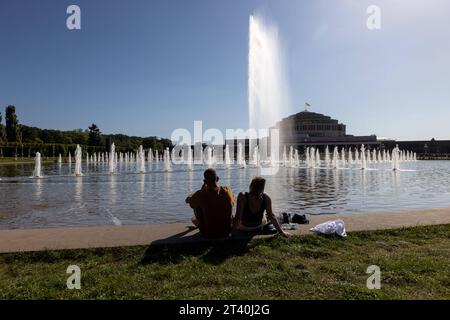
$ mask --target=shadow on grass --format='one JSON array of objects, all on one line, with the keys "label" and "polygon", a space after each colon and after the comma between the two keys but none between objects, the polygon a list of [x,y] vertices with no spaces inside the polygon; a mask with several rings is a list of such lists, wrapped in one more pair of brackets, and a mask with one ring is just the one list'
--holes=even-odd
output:
[{"label": "shadow on grass", "polygon": [[[198,232],[192,235],[185,236],[194,229],[189,228],[185,231],[180,233],[159,241],[154,242],[147,248],[141,261],[141,264],[145,265],[154,263],[163,265],[177,263],[188,257],[200,257],[204,263],[215,265],[220,264],[232,256],[241,256],[247,253],[253,247],[257,245],[256,242],[249,244],[255,234],[239,234],[229,238],[217,240],[204,240]],[[182,238],[182,242],[178,241]]]}]

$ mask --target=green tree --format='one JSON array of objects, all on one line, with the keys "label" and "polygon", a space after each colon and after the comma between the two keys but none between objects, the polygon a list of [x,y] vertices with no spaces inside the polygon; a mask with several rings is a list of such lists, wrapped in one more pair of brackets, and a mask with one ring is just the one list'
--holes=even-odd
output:
[{"label": "green tree", "polygon": [[0,143],[2,143],[6,142],[5,132],[4,127],[2,121],[2,115],[0,111]]},{"label": "green tree", "polygon": [[101,134],[99,127],[95,124],[93,123],[92,125],[88,127],[89,131],[89,135],[88,144],[91,146],[100,146],[102,141]]},{"label": "green tree", "polygon": [[39,129],[37,128],[25,126],[23,126],[21,127],[22,135],[22,141],[26,143],[34,142],[38,140],[39,138]]},{"label": "green tree", "polygon": [[6,107],[5,112],[5,120],[6,124],[5,128],[7,141],[12,142],[17,142],[18,140],[19,134],[19,124],[14,105],[13,107],[10,105]]},{"label": "green tree", "polygon": [[157,141],[156,137],[146,137],[148,138],[144,138],[142,142],[143,148],[146,149],[152,148],[152,150],[154,150],[156,149]]}]

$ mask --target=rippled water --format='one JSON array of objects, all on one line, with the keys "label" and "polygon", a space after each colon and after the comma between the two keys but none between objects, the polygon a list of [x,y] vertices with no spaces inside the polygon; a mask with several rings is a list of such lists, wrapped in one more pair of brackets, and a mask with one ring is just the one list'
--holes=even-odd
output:
[{"label": "rippled water", "polygon": [[[30,178],[33,170],[33,165],[0,165],[0,229],[49,227],[62,226],[86,226],[95,225],[188,222],[191,216],[191,210],[184,202],[185,196],[201,187],[204,167],[195,167],[193,172],[186,171],[183,166],[173,165],[173,172],[164,172],[162,163],[147,165],[147,173],[143,174],[136,173],[135,164],[119,164],[119,174],[113,175],[108,174],[108,164],[83,166],[84,177],[73,177],[74,164],[70,170],[66,163],[60,167],[56,164],[42,166],[44,178],[38,179]],[[390,171],[390,164],[373,164],[370,170],[363,171],[356,168],[332,169],[280,168],[278,174],[267,177],[266,192],[273,198],[275,212],[287,211],[317,214],[387,211],[450,206],[450,161],[419,161],[408,163],[402,163],[400,172]],[[237,197],[237,192],[247,190],[250,179],[258,174],[258,169],[254,168],[228,170],[217,166],[221,184],[230,186]]]}]

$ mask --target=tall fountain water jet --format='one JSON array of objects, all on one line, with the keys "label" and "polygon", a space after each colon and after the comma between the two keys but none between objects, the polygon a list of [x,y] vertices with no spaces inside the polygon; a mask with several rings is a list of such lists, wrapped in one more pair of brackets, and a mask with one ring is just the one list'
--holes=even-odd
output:
[{"label": "tall fountain water jet", "polygon": [[82,151],[80,146],[78,145],[77,145],[75,153],[75,176],[81,176],[82,174],[81,164],[82,158]]},{"label": "tall fountain water jet", "polygon": [[310,149],[311,148],[307,147],[305,153],[305,159],[306,167],[309,168],[311,167],[310,150]]},{"label": "tall fountain water jet", "polygon": [[35,161],[35,168],[33,173],[33,177],[38,178],[40,178],[42,176],[41,173],[41,154],[38,152],[36,152]]},{"label": "tall fountain water jet", "polygon": [[315,153],[315,149],[316,148],[312,147],[310,149],[310,167],[313,168],[314,168],[316,164]]},{"label": "tall fountain water jet", "polygon": [[72,160],[71,153],[69,151],[68,156],[68,163],[70,169],[72,162]]},{"label": "tall fountain water jet", "polygon": [[338,163],[339,159],[338,161],[339,155],[338,149],[335,145],[333,152],[332,167],[335,169],[339,168],[338,167]]},{"label": "tall fountain water jet", "polygon": [[325,151],[325,164],[328,168],[330,165],[330,155],[329,148],[330,147],[326,146]]},{"label": "tall fountain water jet", "polygon": [[286,145],[284,145],[283,148],[283,152],[282,156],[283,166],[285,166],[285,168],[288,164],[287,156]]},{"label": "tall fountain water jet", "polygon": [[226,143],[225,150],[225,164],[228,169],[231,168],[232,163],[230,155],[229,145],[227,144]]},{"label": "tall fountain water jet", "polygon": [[[248,98],[249,128],[257,131],[261,129],[268,129],[273,126],[274,122],[291,113],[289,99],[288,84],[286,80],[283,58],[278,35],[278,31],[275,25],[271,24],[265,19],[258,15],[251,15],[249,19],[249,42],[248,65]],[[249,150],[253,150],[256,139],[250,139]]]},{"label": "tall fountain water jet", "polygon": [[212,148],[209,146],[208,145],[205,149],[206,156],[205,157],[207,166],[210,167],[212,167],[213,163],[213,159]]},{"label": "tall fountain water jet", "polygon": [[170,156],[170,153],[169,148],[166,148],[166,151],[165,149],[163,158],[164,164],[164,171],[168,172],[172,171]]},{"label": "tall fountain water jet", "polygon": [[364,170],[367,168],[366,157],[365,148],[364,143],[361,147],[361,169]]},{"label": "tall fountain water jet", "polygon": [[399,170],[400,155],[400,151],[398,147],[398,145],[396,145],[392,152],[392,170],[396,171]]},{"label": "tall fountain water jet", "polygon": [[62,156],[60,153],[58,156],[58,165],[61,166],[62,162]]},{"label": "tall fountain water jet", "polygon": [[318,168],[320,168],[321,164],[321,161],[319,149],[316,149],[315,162],[316,160],[315,166]]},{"label": "tall fountain water jet", "polygon": [[345,167],[346,163],[345,152],[345,148],[343,148],[345,147],[341,148],[341,161],[342,167]]},{"label": "tall fountain water jet", "polygon": [[253,150],[253,165],[256,167],[260,167],[260,160],[259,147],[260,146],[256,145]]},{"label": "tall fountain water jet", "polygon": [[356,146],[355,151],[355,164],[359,164],[359,152]]},{"label": "tall fountain water jet", "polygon": [[138,151],[138,161],[139,173],[145,173],[145,153],[142,145],[140,145]]},{"label": "tall fountain water jet", "polygon": [[151,163],[153,162],[153,153],[152,148],[149,148],[148,155],[148,162]]},{"label": "tall fountain water jet", "polygon": [[237,159],[239,168],[241,168],[241,169],[246,167],[245,156],[244,149],[243,151],[243,146],[241,142],[238,143]]},{"label": "tall fountain water jet", "polygon": [[294,167],[294,153],[293,146],[290,146],[289,151],[289,157],[288,159],[289,167]]},{"label": "tall fountain water jet", "polygon": [[211,147],[211,166],[215,165],[217,162],[216,152],[215,147]]},{"label": "tall fountain water jet", "polygon": [[377,158],[377,154],[376,149],[373,149],[372,154],[372,158],[374,163],[377,163],[378,162]]},{"label": "tall fountain water jet", "polygon": [[301,166],[300,165],[300,162],[298,150],[296,148],[295,150],[294,154],[295,153],[294,157],[295,163],[294,165],[297,167]]},{"label": "tall fountain water jet", "polygon": [[[109,172],[110,174],[114,174],[116,169],[115,157],[113,156],[110,157],[109,162]],[[111,155],[114,155],[115,151],[115,143],[113,142],[110,147],[110,149]]]}]

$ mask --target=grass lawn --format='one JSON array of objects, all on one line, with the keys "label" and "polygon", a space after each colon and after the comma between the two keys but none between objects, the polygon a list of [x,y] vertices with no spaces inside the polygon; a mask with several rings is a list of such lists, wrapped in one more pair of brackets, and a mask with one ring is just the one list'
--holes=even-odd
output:
[{"label": "grass lawn", "polygon": [[[387,299],[450,299],[450,225],[434,226],[382,231],[352,232],[344,239],[314,235],[290,238],[256,239],[249,241],[234,240],[225,242],[183,245],[56,251],[0,255],[0,298],[7,299],[73,299],[191,299]],[[381,290],[366,289],[366,270],[369,265],[378,265],[381,269]],[[81,290],[70,290],[66,289],[67,267],[74,264],[81,268]]]}]

